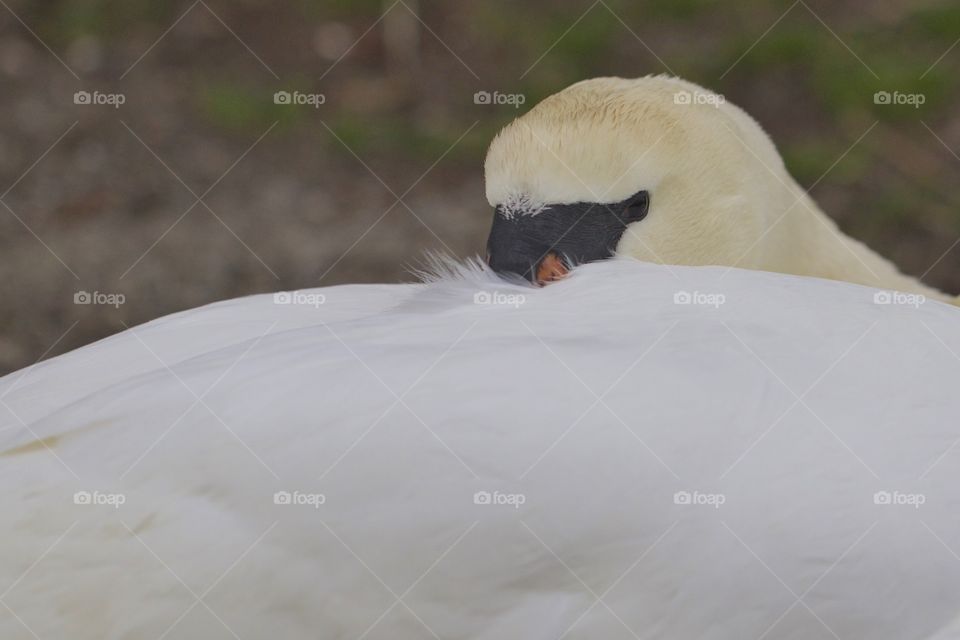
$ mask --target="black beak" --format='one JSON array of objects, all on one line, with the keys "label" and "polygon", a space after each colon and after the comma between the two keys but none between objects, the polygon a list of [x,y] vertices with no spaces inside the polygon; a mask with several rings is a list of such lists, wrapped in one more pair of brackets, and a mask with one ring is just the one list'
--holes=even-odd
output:
[{"label": "black beak", "polygon": [[605,204],[581,203],[550,205],[533,214],[520,212],[508,216],[501,207],[497,207],[487,245],[487,260],[492,269],[502,275],[519,276],[539,286],[560,278],[570,269],[580,264],[606,259],[612,256],[627,226],[645,217],[649,207],[649,196],[645,190],[622,202]]},{"label": "black beak", "polygon": [[[495,215],[487,245],[487,260],[492,269],[500,275],[520,277],[536,284],[544,284],[540,281],[541,269],[549,259],[551,264],[559,261],[565,271],[574,265],[568,265],[561,255],[555,251],[554,244],[562,234],[552,232],[544,233],[543,218],[535,225],[531,216],[505,218],[499,211]],[[538,215],[547,216],[549,212],[542,212]]]}]

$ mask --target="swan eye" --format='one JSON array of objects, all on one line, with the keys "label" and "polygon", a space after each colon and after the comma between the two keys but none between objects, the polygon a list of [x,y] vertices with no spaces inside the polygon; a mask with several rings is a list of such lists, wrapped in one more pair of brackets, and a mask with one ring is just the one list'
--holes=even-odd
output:
[{"label": "swan eye", "polygon": [[646,191],[641,191],[636,194],[627,200],[626,206],[622,215],[624,222],[629,223],[636,222],[645,218],[649,210],[649,193]]}]

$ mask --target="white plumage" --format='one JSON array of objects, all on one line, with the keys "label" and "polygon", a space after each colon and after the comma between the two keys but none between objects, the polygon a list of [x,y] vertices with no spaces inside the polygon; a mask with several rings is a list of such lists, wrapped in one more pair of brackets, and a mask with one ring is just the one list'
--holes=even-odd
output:
[{"label": "white plumage", "polygon": [[2,519],[0,523],[0,637],[5,639],[283,638],[714,638],[869,638],[873,640],[957,638],[960,603],[960,461],[958,455],[960,315],[944,303],[875,304],[875,290],[845,283],[713,267],[660,267],[621,259],[584,266],[560,283],[541,289],[509,285],[475,268],[422,285],[332,287],[278,305],[271,295],[229,301],[166,317],[0,380]]}]

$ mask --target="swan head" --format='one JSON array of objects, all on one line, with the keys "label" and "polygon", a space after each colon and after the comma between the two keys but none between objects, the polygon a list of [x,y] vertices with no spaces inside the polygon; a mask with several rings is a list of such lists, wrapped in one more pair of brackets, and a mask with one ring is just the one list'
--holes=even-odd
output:
[{"label": "swan head", "polygon": [[719,96],[687,81],[664,76],[634,79],[600,78],[580,82],[546,99],[502,129],[490,145],[485,162],[486,196],[495,213],[487,248],[487,261],[496,272],[521,276],[539,285],[560,278],[577,265],[621,254],[650,262],[674,264],[740,264],[748,267],[762,261],[763,246],[755,246],[767,227],[766,220],[793,183],[769,137],[748,115]]}]

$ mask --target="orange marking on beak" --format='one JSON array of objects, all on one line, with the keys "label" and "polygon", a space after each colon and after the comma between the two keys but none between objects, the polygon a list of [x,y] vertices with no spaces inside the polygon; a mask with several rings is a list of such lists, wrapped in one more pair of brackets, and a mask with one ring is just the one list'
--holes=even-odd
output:
[{"label": "orange marking on beak", "polygon": [[569,270],[558,255],[551,252],[541,261],[537,268],[536,275],[536,283],[541,286],[554,282],[563,278],[567,275]]}]

